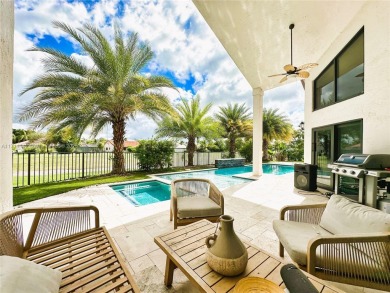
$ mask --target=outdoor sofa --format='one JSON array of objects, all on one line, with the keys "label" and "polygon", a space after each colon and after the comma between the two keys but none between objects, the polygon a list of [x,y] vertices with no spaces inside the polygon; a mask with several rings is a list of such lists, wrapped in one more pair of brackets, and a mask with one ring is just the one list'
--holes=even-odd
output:
[{"label": "outdoor sofa", "polygon": [[339,195],[333,195],[326,204],[286,206],[280,211],[280,220],[273,221],[273,227],[280,241],[280,256],[284,257],[285,248],[292,260],[309,273],[323,279],[382,290],[390,291],[390,215],[376,209],[359,204]]},{"label": "outdoor sofa", "polygon": [[39,208],[17,209],[0,215],[0,292],[82,292],[139,292],[137,285],[128,270],[105,227],[99,227],[99,210],[93,206],[77,207]]}]

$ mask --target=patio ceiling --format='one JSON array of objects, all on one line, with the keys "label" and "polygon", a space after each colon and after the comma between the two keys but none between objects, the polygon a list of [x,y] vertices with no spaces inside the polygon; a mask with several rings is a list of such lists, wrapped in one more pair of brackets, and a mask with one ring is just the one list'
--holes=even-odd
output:
[{"label": "patio ceiling", "polygon": [[[290,31],[288,27],[292,23],[296,24],[293,33],[293,65],[297,66],[307,63],[316,63],[362,7],[366,1],[308,1],[280,0],[276,1],[262,0],[253,1],[243,0],[230,1],[216,0],[209,1],[201,0],[193,0],[195,5],[227,51],[239,69],[253,88],[260,87],[264,90],[279,86],[280,77],[268,78],[269,75],[283,72],[283,66],[290,63]],[[295,81],[295,77],[288,80]]]}]

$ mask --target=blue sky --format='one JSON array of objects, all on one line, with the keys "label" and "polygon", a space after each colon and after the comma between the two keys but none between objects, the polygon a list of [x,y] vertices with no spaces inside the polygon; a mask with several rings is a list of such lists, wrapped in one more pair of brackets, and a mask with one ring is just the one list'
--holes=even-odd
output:
[{"label": "blue sky", "polygon": [[[14,128],[28,128],[28,123],[21,124],[16,118],[16,113],[31,102],[36,93],[32,92],[19,97],[18,93],[43,71],[40,53],[25,51],[33,46],[54,48],[88,63],[90,61],[70,39],[61,31],[53,27],[52,21],[60,20],[76,28],[87,22],[97,26],[109,39],[113,33],[113,24],[117,22],[125,33],[138,32],[141,40],[149,43],[155,54],[154,58],[143,71],[144,75],[149,73],[165,75],[173,81],[178,91],[166,90],[165,94],[175,103],[180,97],[189,99],[196,95],[200,95],[202,104],[213,103],[212,113],[218,111],[218,106],[224,106],[229,102],[245,103],[248,107],[252,108],[252,92],[251,88],[206,23],[191,1],[184,0],[168,1],[149,1],[91,0],[87,1],[67,0],[15,0],[15,43],[14,84]],[[277,89],[266,91],[264,99],[264,108],[279,108],[281,113],[285,114],[296,127],[303,118],[303,91],[299,83],[293,83]],[[153,136],[156,125],[153,121],[139,114],[134,121],[128,121],[125,136],[129,139],[145,139]],[[111,129],[107,128],[99,136],[111,138]]]}]

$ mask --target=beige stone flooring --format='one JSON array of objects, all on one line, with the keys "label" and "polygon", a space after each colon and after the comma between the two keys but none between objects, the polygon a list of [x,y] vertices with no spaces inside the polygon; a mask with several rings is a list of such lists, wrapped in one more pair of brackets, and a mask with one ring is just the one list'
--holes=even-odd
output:
[{"label": "beige stone flooring", "polygon": [[[107,185],[100,185],[81,189],[39,200],[22,205],[23,207],[50,206],[93,205],[97,206],[100,212],[101,224],[106,226],[128,264],[142,292],[198,292],[180,270],[176,270],[174,274],[174,283],[169,289],[164,286],[163,280],[166,257],[154,242],[154,237],[173,230],[173,224],[169,220],[169,201],[162,202],[140,207],[134,207],[128,201],[117,194]],[[272,254],[278,255],[278,245],[277,238],[272,228],[272,221],[278,218],[280,208],[286,205],[326,202],[327,198],[318,193],[306,192],[293,189],[293,173],[283,175],[264,175],[255,181],[231,187],[222,191],[225,197],[225,213],[234,217],[234,228],[238,235],[246,241],[250,242]],[[332,284],[348,292],[381,292],[375,290],[350,286],[337,283]],[[290,261],[289,257],[285,256],[286,262]]]}]

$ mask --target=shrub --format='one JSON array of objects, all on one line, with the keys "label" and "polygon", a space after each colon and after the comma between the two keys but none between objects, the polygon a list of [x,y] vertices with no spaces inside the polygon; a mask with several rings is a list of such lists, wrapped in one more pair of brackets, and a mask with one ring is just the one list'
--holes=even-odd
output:
[{"label": "shrub", "polygon": [[159,169],[170,168],[174,151],[174,146],[173,142],[169,141],[160,141],[152,139],[153,140],[141,140],[140,143],[136,148],[136,154],[135,154],[139,161],[139,166],[141,170],[145,170],[147,171],[155,169]]},{"label": "shrub", "polygon": [[252,139],[249,139],[244,142],[239,150],[240,155],[245,158],[246,162],[252,162],[253,158],[253,143]]}]

